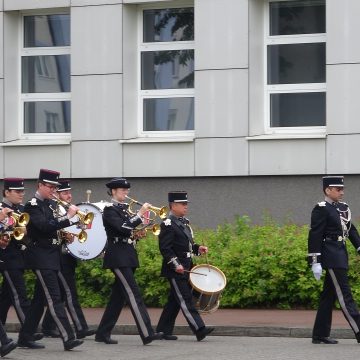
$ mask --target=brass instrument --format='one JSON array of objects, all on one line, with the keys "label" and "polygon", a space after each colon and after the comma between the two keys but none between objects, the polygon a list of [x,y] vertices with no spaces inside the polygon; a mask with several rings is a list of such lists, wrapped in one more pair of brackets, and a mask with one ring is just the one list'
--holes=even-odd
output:
[{"label": "brass instrument", "polygon": [[15,227],[15,228],[11,230],[7,230],[3,231],[0,235],[2,237],[4,236],[10,238],[8,239],[12,238],[18,241],[21,241],[24,237],[26,234],[26,228],[24,227]]},{"label": "brass instrument", "polygon": [[82,230],[78,233],[79,234],[74,233],[64,230],[59,230],[59,235],[62,239],[66,240],[66,236],[69,235],[71,235],[77,238],[80,243],[84,243],[87,239],[87,235],[86,231]]},{"label": "brass instrument", "polygon": [[[147,219],[150,221],[154,221],[155,219],[155,216],[158,216],[162,219],[164,219],[166,218],[169,211],[167,207],[166,206],[160,207],[162,208],[152,206],[149,209],[149,210],[156,215],[152,218],[150,217]],[[143,204],[134,199],[129,197],[130,196],[125,196],[125,198],[126,198],[130,201],[128,210],[130,213],[135,215],[136,213],[132,208],[133,204],[136,204],[142,206]]]},{"label": "brass instrument", "polygon": [[[30,217],[28,213],[21,213],[19,214],[13,211],[11,212],[9,212],[8,215],[13,221],[16,225],[22,227],[26,226],[29,222],[30,221]],[[0,207],[0,212],[3,208],[4,207]],[[12,209],[10,208],[9,208],[10,210]]]},{"label": "brass instrument", "polygon": [[[77,211],[76,213],[79,218],[79,222],[85,225],[87,225],[91,224],[94,218],[94,214],[92,212],[86,213],[85,213],[81,211]],[[60,205],[62,206],[67,210],[72,204],[62,200],[57,197],[58,196],[53,195],[53,199]]]}]

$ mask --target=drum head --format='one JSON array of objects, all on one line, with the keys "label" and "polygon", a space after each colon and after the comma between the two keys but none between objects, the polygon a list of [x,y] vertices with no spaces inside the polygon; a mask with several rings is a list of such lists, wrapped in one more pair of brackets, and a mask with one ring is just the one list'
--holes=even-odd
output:
[{"label": "drum head", "polygon": [[[223,272],[219,269],[214,266],[205,264],[195,266],[191,269],[192,273],[190,273],[190,283],[193,288],[198,291],[202,293],[210,295],[216,293],[223,291],[226,285],[226,278]],[[194,272],[199,273],[204,275],[195,274]]]},{"label": "drum head", "polygon": [[[87,240],[81,244],[76,237],[74,242],[70,244],[66,244],[66,247],[69,253],[76,258],[83,260],[88,260],[93,259],[99,256],[104,250],[106,245],[107,239],[106,233],[103,225],[102,214],[102,209],[108,204],[102,201],[103,206],[102,208],[90,203],[83,203],[76,205],[82,212],[86,213],[90,212],[94,213],[94,218],[92,224],[85,229],[87,236]],[[77,225],[73,225],[65,229],[74,233],[78,233],[82,230]],[[72,219],[76,222],[76,216]]]}]

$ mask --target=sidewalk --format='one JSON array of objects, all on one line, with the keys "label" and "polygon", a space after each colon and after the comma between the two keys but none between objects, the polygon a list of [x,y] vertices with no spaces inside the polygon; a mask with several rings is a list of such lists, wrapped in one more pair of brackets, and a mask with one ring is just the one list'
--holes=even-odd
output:
[{"label": "sidewalk", "polygon": [[[214,335],[239,336],[273,336],[296,337],[311,337],[312,328],[315,317],[316,311],[310,310],[259,310],[237,309],[220,309],[211,314],[207,314],[202,316],[206,325],[215,327]],[[339,338],[354,338],[354,335],[340,310],[333,310],[332,336]],[[118,334],[138,334],[131,312],[127,306],[122,312],[113,333]],[[86,318],[90,327],[96,327],[100,320],[103,313],[104,309],[100,308],[88,308],[83,310]],[[184,318],[180,312],[177,319],[176,326],[174,333],[182,335],[191,333]],[[11,332],[17,332],[19,328],[19,324],[15,313],[12,308],[8,316],[6,327]],[[162,309],[154,308],[148,309],[153,325],[156,325],[161,313]]]}]

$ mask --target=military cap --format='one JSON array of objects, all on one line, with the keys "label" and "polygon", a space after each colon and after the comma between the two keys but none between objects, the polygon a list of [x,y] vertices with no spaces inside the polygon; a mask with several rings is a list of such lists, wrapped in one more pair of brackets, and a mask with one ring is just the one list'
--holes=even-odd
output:
[{"label": "military cap", "polygon": [[323,189],[325,189],[329,187],[344,187],[344,176],[324,176],[323,179]]},{"label": "military cap", "polygon": [[39,182],[48,183],[57,186],[61,184],[58,182],[60,174],[59,172],[51,170],[45,169],[40,169],[40,171],[38,180]]},{"label": "military cap", "polygon": [[60,184],[57,190],[59,192],[64,191],[71,190],[70,180],[66,179],[59,179],[59,182]]},{"label": "military cap", "polygon": [[4,190],[23,190],[25,189],[24,184],[24,179],[22,178],[4,178]]},{"label": "military cap", "polygon": [[182,191],[173,191],[168,193],[168,202],[188,202],[187,193],[188,192]]},{"label": "military cap", "polygon": [[109,189],[124,188],[130,188],[130,184],[125,178],[121,178],[117,177],[119,178],[114,178],[109,181],[106,185]]}]

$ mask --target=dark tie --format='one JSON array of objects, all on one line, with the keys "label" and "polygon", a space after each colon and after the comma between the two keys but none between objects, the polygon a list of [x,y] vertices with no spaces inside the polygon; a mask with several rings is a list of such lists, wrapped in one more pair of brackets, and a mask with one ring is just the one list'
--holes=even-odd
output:
[{"label": "dark tie", "polygon": [[188,224],[188,220],[187,219],[183,217],[179,217],[178,220],[182,223],[186,225]]},{"label": "dark tie", "polygon": [[337,206],[338,206],[338,203],[336,202],[332,202],[332,205]]}]

